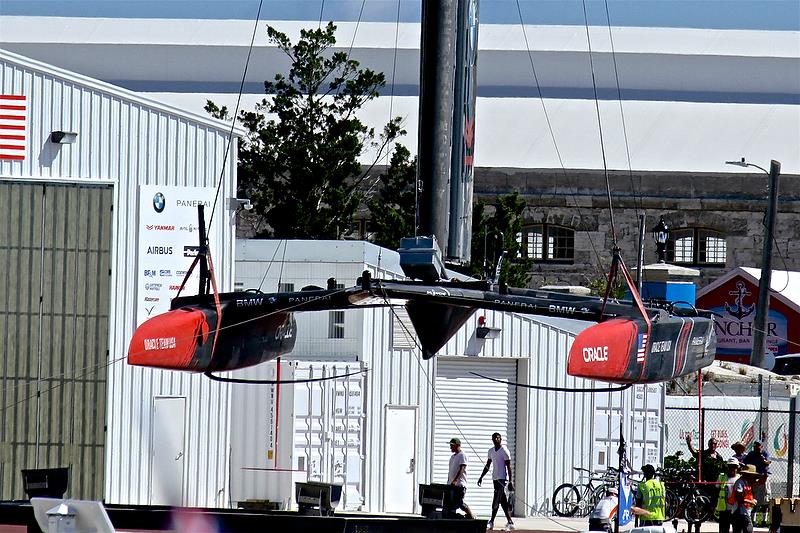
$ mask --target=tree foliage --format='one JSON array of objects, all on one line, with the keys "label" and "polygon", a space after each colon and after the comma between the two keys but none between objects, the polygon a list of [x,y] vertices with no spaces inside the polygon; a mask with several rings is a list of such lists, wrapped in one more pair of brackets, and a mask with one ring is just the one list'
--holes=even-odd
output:
[{"label": "tree foliage", "polygon": [[525,257],[521,242],[517,240],[522,231],[523,213],[526,206],[525,200],[520,197],[518,192],[498,197],[493,205],[494,209],[491,214],[487,214],[487,204],[480,200],[476,202],[473,208],[472,227],[471,262],[466,272],[475,277],[485,276],[484,257],[490,266],[501,249],[507,252],[501,268],[499,281],[515,287],[526,287],[531,277],[532,260]]},{"label": "tree foliage", "polygon": [[381,186],[374,196],[370,198],[367,203],[370,214],[371,231],[373,235],[371,240],[376,244],[391,249],[395,249],[399,246],[400,238],[414,236],[415,232],[416,210],[416,191],[415,187],[416,177],[416,158],[412,158],[408,149],[401,144],[397,144],[392,155],[389,165],[385,173],[381,178]]},{"label": "tree foliage", "polygon": [[[385,82],[384,74],[362,68],[344,52],[330,52],[335,43],[335,25],[330,23],[323,28],[301,31],[299,40],[294,45],[286,35],[271,27],[267,28],[268,40],[289,57],[291,66],[287,74],[279,74],[264,84],[267,95],[252,111],[242,111],[236,118],[246,131],[239,150],[239,192],[251,199],[256,213],[266,222],[267,227],[257,237],[324,239],[338,239],[348,230],[356,210],[363,199],[362,186],[372,167],[364,170],[358,159],[370,147],[378,161],[383,156],[389,143],[402,133],[399,118],[392,118],[380,133],[362,123],[355,114],[364,104],[377,97]],[[205,110],[219,118],[228,118],[228,110],[209,101]]]}]

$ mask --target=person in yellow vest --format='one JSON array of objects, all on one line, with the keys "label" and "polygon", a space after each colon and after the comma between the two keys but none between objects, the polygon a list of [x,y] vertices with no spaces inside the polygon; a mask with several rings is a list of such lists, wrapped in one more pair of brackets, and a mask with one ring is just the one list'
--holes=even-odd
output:
[{"label": "person in yellow vest", "polygon": [[716,509],[719,517],[719,533],[729,533],[731,526],[731,512],[733,508],[732,494],[734,485],[739,478],[738,471],[741,463],[736,458],[732,457],[727,462],[727,473],[721,473],[718,479],[719,488],[719,492]]},{"label": "person in yellow vest", "polygon": [[665,519],[665,487],[662,481],[655,478],[655,468],[650,464],[646,464],[641,468],[646,480],[638,485],[636,500],[637,505],[632,507],[632,512],[640,517],[640,527],[653,526],[661,526]]}]

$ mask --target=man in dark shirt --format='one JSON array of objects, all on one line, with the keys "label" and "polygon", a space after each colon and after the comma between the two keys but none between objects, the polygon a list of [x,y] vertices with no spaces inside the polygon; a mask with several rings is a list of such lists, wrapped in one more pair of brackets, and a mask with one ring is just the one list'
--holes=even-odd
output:
[{"label": "man in dark shirt", "polygon": [[694,457],[698,457],[699,454],[702,459],[713,458],[717,459],[721,458],[717,451],[718,443],[716,439],[712,437],[708,441],[708,448],[699,451],[694,448],[692,444],[692,438],[690,434],[686,436],[686,441],[689,449],[691,453]]},{"label": "man in dark shirt", "polygon": [[756,440],[753,445],[753,449],[744,456],[744,464],[749,465],[753,465],[760,477],[752,483],[752,489],[753,495],[757,503],[753,518],[753,523],[763,524],[766,520],[768,512],[768,502],[770,495],[769,473],[770,474],[769,466],[771,462],[769,454],[763,448],[761,441]]}]

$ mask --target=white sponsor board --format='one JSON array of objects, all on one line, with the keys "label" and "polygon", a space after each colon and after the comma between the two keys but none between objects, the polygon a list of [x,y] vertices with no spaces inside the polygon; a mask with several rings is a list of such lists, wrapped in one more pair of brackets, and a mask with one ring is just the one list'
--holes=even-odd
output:
[{"label": "white sponsor board", "polygon": [[[171,299],[175,297],[186,273],[195,257],[199,246],[198,205],[205,205],[206,224],[210,218],[216,189],[210,188],[140,185],[139,192],[138,260],[137,273],[137,326],[148,319],[169,310]],[[198,294],[199,271],[196,267],[181,296]],[[215,249],[213,235],[210,235],[211,251]]]}]

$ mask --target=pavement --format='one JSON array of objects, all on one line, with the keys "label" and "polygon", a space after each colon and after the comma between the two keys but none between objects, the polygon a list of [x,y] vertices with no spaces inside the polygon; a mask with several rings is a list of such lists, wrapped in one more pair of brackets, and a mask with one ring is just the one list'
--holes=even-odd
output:
[{"label": "pavement", "polygon": [[[588,528],[588,518],[566,518],[558,517],[536,516],[537,517],[519,518],[514,518],[515,527],[515,531],[522,533],[559,532],[585,532]],[[703,522],[700,529],[701,533],[716,533],[719,531],[717,522]],[[683,533],[688,531],[688,527],[685,521],[681,520],[678,524],[677,533]],[[503,530],[505,523],[505,519],[495,521],[495,530]],[[763,533],[768,532],[768,528],[754,528],[754,532],[759,532]],[[619,531],[629,531],[633,526],[621,527]]]}]

